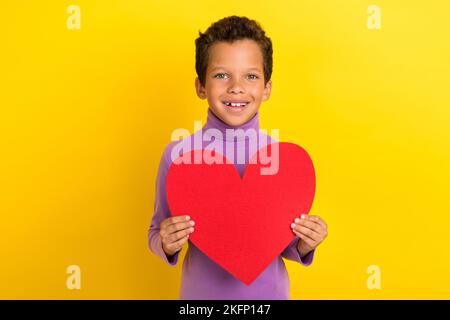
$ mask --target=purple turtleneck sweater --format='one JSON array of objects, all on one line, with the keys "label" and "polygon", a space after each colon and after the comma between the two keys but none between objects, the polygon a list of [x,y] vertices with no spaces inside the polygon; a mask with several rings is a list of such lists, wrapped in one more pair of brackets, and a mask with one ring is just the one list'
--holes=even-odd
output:
[{"label": "purple turtleneck sweater", "polygon": [[[188,249],[183,263],[181,285],[179,299],[242,300],[256,299],[279,300],[286,300],[290,298],[290,286],[289,279],[283,258],[295,261],[305,266],[309,266],[313,262],[314,250],[301,259],[296,246],[300,238],[296,237],[274,261],[248,286],[230,274],[200,251],[192,242],[188,241]],[[194,141],[201,141],[202,148],[209,148],[212,142],[205,138],[212,129],[220,130],[213,132],[214,137],[220,137],[219,131],[223,139],[211,140],[223,147],[223,152],[227,154],[231,145],[235,156],[233,162],[241,177],[250,158],[253,154],[248,154],[250,144],[255,142],[258,149],[275,140],[259,130],[259,113],[246,123],[238,127],[231,127],[218,118],[212,111],[208,109],[207,121],[204,127],[183,140],[189,139],[191,149],[199,148]],[[156,182],[156,190],[154,206],[154,212],[148,232],[148,244],[151,251],[158,255],[168,264],[172,266],[177,264],[180,251],[169,259],[163,250],[161,239],[159,235],[160,223],[165,219],[171,216],[166,197],[166,178],[168,170],[172,162],[172,150],[181,141],[174,141],[165,147],[159,166]],[[260,134],[255,135],[237,134],[233,137],[227,136],[227,129],[242,129],[243,133],[251,128]],[[245,163],[237,159],[240,152],[245,155]],[[190,151],[183,148],[182,152]],[[247,140],[243,144],[242,139]]]}]

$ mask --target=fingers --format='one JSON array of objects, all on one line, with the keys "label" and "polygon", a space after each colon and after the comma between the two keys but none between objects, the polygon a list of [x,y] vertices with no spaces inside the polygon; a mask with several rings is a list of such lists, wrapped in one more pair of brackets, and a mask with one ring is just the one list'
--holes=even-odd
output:
[{"label": "fingers", "polygon": [[166,219],[161,222],[160,227],[161,229],[170,225],[178,222],[189,221],[190,219],[191,218],[187,215],[182,215],[184,216],[180,216],[170,217]]},{"label": "fingers", "polygon": [[301,219],[297,218],[295,220],[291,225],[292,231],[299,237],[308,245],[311,247],[315,247],[324,240],[327,236],[327,226],[325,222],[321,218],[317,216],[312,216],[302,215]]},{"label": "fingers", "polygon": [[309,221],[311,221],[317,223],[323,227],[323,228],[327,229],[327,225],[319,216],[313,215],[305,215],[305,219]]},{"label": "fingers", "polygon": [[168,249],[175,253],[179,251],[180,251],[184,244],[188,241],[189,235],[186,235],[186,236],[174,242],[170,243],[166,245],[167,249]]},{"label": "fingers", "polygon": [[324,237],[326,237],[328,233],[328,227],[326,223],[318,216],[312,216],[314,215],[309,216],[305,215],[301,215],[301,219],[297,218],[295,219],[295,223],[309,228],[320,234]]},{"label": "fingers", "polygon": [[302,219],[296,218],[294,222],[295,222],[296,225],[299,225],[310,229],[318,233],[322,233],[323,229],[322,225],[318,224],[317,222],[306,219],[307,218]]},{"label": "fingers", "polygon": [[320,234],[309,228],[300,225],[296,225],[292,228],[293,230],[293,232],[297,234],[298,233],[302,234],[305,237],[315,242],[320,242],[322,238]]},{"label": "fingers", "polygon": [[295,230],[292,231],[303,241],[310,247],[312,248],[316,247],[316,241],[315,241],[307,236]]},{"label": "fingers", "polygon": [[161,222],[160,227],[160,232],[162,236],[165,236],[172,233],[187,227],[189,226],[193,226],[194,225],[193,221],[190,221],[190,217],[188,216],[177,216],[175,217],[171,217],[166,219]]},{"label": "fingers", "polygon": [[321,236],[321,241],[323,241],[328,235],[328,227],[326,223],[318,216],[310,216],[308,220],[313,221],[319,224],[321,227],[319,231],[319,233]]},{"label": "fingers", "polygon": [[180,231],[169,234],[166,239],[168,243],[170,243],[177,242],[178,240],[183,238],[187,236],[193,232],[195,228],[191,227],[187,227],[189,228],[185,228]]},{"label": "fingers", "polygon": [[181,230],[186,229],[195,225],[194,221],[186,221],[184,222],[178,222],[170,225],[162,229],[163,235],[169,235],[177,232]]},{"label": "fingers", "polygon": [[193,226],[195,225],[194,221],[190,221],[190,216],[177,216],[165,219],[160,225],[160,234],[163,246],[166,252],[168,252],[172,254],[179,251],[184,244],[188,241],[189,236],[194,230]]}]

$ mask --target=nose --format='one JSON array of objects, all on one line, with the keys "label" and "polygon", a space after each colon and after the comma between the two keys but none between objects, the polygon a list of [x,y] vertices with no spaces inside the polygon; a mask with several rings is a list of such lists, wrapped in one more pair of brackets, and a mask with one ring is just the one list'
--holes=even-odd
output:
[{"label": "nose", "polygon": [[245,92],[244,87],[240,82],[239,80],[233,80],[230,84],[228,91],[228,93],[232,93],[236,94],[243,93]]}]

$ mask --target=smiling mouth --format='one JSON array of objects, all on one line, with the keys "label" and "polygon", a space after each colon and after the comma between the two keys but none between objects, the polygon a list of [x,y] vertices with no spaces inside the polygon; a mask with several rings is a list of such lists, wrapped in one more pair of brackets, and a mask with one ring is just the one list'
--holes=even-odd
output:
[{"label": "smiling mouth", "polygon": [[239,102],[230,102],[224,101],[222,102],[226,107],[237,108],[243,108],[247,106],[250,102],[245,101]]}]

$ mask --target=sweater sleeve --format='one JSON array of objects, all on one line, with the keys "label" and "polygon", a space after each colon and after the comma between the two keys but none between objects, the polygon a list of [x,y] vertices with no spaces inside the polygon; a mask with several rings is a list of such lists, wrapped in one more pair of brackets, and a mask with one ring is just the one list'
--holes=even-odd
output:
[{"label": "sweater sleeve", "polygon": [[281,254],[283,258],[294,261],[298,262],[304,266],[309,266],[313,262],[315,251],[315,249],[310,252],[305,256],[301,258],[297,248],[297,244],[300,239],[298,236],[295,236],[294,240],[289,244]]},{"label": "sweater sleeve", "polygon": [[181,250],[176,253],[172,256],[167,256],[163,249],[161,238],[159,234],[160,228],[160,223],[166,218],[170,217],[170,213],[166,196],[166,178],[169,167],[171,163],[170,156],[171,145],[169,144],[165,149],[161,158],[159,165],[156,181],[154,207],[154,211],[148,231],[148,245],[151,251],[161,257],[168,265],[174,266],[177,264],[178,258]]}]

